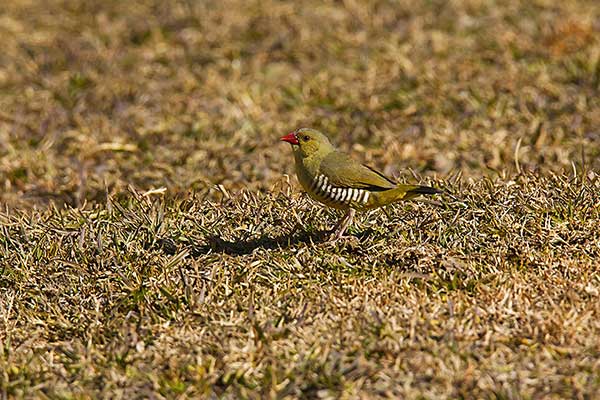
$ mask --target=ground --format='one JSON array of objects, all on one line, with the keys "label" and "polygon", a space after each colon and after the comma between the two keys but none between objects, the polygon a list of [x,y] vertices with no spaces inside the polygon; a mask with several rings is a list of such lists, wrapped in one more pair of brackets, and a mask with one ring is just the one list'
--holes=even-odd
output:
[{"label": "ground", "polygon": [[[600,3],[594,1],[302,1],[164,1],[4,0],[0,9],[0,295],[0,396],[4,398],[588,398],[600,397]],[[333,244],[322,241],[341,214],[308,200],[294,177],[291,149],[277,138],[300,126],[321,129],[343,150],[402,182],[417,182],[445,189],[449,193],[359,214],[348,232],[355,238]]]}]

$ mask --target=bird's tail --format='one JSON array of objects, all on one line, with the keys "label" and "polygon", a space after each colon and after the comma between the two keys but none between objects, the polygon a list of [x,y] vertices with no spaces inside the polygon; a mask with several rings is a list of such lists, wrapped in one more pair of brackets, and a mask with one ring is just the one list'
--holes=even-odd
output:
[{"label": "bird's tail", "polygon": [[[409,200],[417,197],[421,195],[432,195],[442,193],[442,191],[433,187],[417,185],[399,185],[397,189],[399,193],[398,192],[398,197],[396,201],[401,200]],[[402,195],[402,191],[404,194]]]},{"label": "bird's tail", "polygon": [[373,202],[366,208],[372,208],[393,203],[398,201],[409,200],[422,195],[431,195],[441,193],[444,191],[432,187],[416,185],[397,185],[395,188],[379,192],[372,192]]},{"label": "bird's tail", "polygon": [[442,190],[427,186],[409,185],[405,185],[407,186],[407,190],[406,191],[407,195],[430,195],[439,194],[443,192]]}]

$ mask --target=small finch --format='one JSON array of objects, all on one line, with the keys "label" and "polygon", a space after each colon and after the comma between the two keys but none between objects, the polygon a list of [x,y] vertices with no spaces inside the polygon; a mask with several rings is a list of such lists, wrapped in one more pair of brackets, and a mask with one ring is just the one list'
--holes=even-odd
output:
[{"label": "small finch", "polygon": [[381,173],[370,167],[359,163],[335,148],[324,134],[316,130],[308,128],[301,128],[280,138],[292,145],[295,161],[296,172],[299,182],[310,197],[328,206],[347,211],[338,223],[335,230],[330,239],[334,241],[340,239],[351,222],[357,210],[366,210],[381,207],[398,201],[412,199],[420,195],[434,195],[443,191],[427,186],[398,184]]}]

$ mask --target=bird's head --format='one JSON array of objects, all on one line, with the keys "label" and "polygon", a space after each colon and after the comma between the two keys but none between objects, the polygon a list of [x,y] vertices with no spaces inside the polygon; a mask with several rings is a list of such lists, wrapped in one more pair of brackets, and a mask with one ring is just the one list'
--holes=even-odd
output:
[{"label": "bird's head", "polygon": [[298,149],[303,157],[308,157],[321,154],[326,155],[335,149],[333,146],[325,135],[316,130],[308,128],[300,128],[280,139],[280,140],[288,142],[294,146],[298,146]]}]

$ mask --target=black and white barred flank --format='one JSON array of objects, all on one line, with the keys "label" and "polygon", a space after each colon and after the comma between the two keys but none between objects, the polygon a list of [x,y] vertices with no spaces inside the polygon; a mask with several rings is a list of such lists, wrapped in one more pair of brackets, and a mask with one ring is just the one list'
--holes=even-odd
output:
[{"label": "black and white barred flank", "polygon": [[328,178],[324,175],[320,174],[312,180],[310,189],[317,195],[324,198],[332,202],[351,205],[351,202],[366,205],[370,195],[367,190],[354,188],[340,187],[335,187],[328,182]]}]

